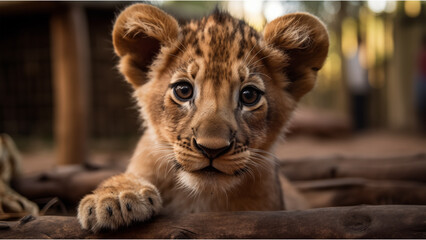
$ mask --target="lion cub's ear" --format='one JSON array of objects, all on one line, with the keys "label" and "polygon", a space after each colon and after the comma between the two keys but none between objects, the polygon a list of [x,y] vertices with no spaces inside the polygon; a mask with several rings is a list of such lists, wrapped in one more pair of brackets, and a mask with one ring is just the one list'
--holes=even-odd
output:
[{"label": "lion cub's ear", "polygon": [[135,88],[147,82],[147,72],[155,57],[159,53],[162,46],[170,45],[173,41],[177,39],[179,30],[179,25],[175,19],[161,10],[153,6],[144,4],[134,4],[125,9],[118,17],[115,23],[113,31],[113,43],[116,54],[121,58],[119,68],[129,82],[134,86]]},{"label": "lion cub's ear", "polygon": [[329,42],[327,30],[319,19],[307,13],[293,13],[278,18],[267,24],[264,30],[264,38],[268,44],[270,44],[279,49],[289,56],[289,62],[284,69],[291,83],[289,84],[287,89],[293,96],[297,100],[312,89],[315,84],[317,72],[322,67],[328,52]]}]

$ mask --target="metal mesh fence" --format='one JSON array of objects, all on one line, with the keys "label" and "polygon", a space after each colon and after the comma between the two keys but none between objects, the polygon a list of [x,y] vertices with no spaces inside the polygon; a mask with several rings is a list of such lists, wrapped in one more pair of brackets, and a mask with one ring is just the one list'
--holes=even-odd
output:
[{"label": "metal mesh fence", "polygon": [[[25,137],[44,137],[51,138],[54,130],[54,105],[51,68],[50,18],[50,14],[30,14],[32,15],[0,16],[0,132],[5,132],[14,136]],[[110,33],[112,28],[112,21],[114,17],[114,11],[107,9],[87,10],[90,37],[91,57],[91,90],[90,105],[91,113],[89,117],[90,121],[90,136],[97,138],[110,138],[130,136],[134,136],[140,132],[138,113],[131,99],[131,89],[119,74],[115,67],[117,60],[114,56]]]}]

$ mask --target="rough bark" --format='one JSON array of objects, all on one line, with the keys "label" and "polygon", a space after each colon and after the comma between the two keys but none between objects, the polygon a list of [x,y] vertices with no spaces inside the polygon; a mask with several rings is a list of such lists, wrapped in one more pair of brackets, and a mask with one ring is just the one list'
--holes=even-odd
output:
[{"label": "rough bark", "polygon": [[97,187],[101,182],[107,178],[120,173],[120,170],[112,169],[88,169],[81,166],[75,166],[71,167],[61,167],[53,171],[31,176],[14,179],[11,184],[15,190],[30,199],[45,198],[53,198],[57,197],[63,201],[72,205],[78,202],[84,195],[89,193]]},{"label": "rough bark", "polygon": [[312,158],[292,160],[283,160],[281,163],[281,172],[288,178],[293,181],[306,180],[311,180],[337,178],[361,178],[383,180],[398,180],[426,182],[426,154],[413,155],[390,158],[350,158],[332,157],[325,159]]},{"label": "rough bark", "polygon": [[0,227],[0,238],[154,238],[285,238],[426,238],[426,206],[409,206],[389,205],[387,206],[363,206],[314,209],[302,211],[248,212],[199,213],[173,217],[159,216],[146,223],[137,223],[130,227],[113,232],[106,231],[96,234],[81,229],[75,217],[46,216],[35,218],[28,217],[18,222],[1,222]]}]

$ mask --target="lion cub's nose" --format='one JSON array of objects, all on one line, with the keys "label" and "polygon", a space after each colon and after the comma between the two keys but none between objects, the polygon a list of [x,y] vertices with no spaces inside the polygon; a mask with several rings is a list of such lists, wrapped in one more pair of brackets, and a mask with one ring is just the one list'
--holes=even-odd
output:
[{"label": "lion cub's nose", "polygon": [[203,155],[211,160],[216,158],[227,153],[232,147],[232,143],[228,141],[224,141],[204,140],[199,140],[197,141],[194,137],[193,139],[193,144],[197,150],[203,154]]}]

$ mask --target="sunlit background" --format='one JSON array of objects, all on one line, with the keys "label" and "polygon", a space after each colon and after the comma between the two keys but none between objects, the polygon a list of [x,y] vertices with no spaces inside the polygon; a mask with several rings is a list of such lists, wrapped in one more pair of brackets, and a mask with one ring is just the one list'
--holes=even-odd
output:
[{"label": "sunlit background", "polygon": [[213,7],[217,4],[222,8],[226,9],[233,15],[244,19],[257,30],[261,31],[267,22],[287,13],[303,11],[312,13],[318,16],[328,27],[331,42],[329,56],[319,76],[319,80],[315,90],[304,99],[303,103],[312,107],[332,110],[351,118],[356,129],[376,128],[403,131],[417,131],[424,128],[426,124],[424,109],[425,101],[424,79],[425,69],[424,56],[426,36],[426,1],[383,1],[377,0],[365,1],[231,1],[215,3],[211,2],[207,3],[157,2],[159,6],[172,11],[186,5],[188,11],[180,10],[185,19],[195,16],[202,16],[206,11],[197,11],[207,7]]},{"label": "sunlit background", "polygon": [[[426,124],[424,116],[424,108],[420,109],[424,103],[425,90],[416,91],[420,81],[426,81],[419,78],[421,74],[425,72],[424,54],[426,34],[425,2],[417,1],[375,1],[317,1],[313,2],[293,1],[243,1],[222,3],[223,6],[236,16],[242,17],[254,27],[259,30],[269,21],[286,13],[301,11],[306,11],[314,14],[324,21],[328,28],[331,42],[329,56],[319,76],[319,80],[315,90],[304,99],[305,104],[319,108],[330,109],[351,117],[357,128],[383,128],[397,130],[417,130]],[[366,119],[357,119],[356,114],[364,114]]]},{"label": "sunlit background", "polygon": [[[425,131],[426,119],[425,108],[426,62],[426,2],[419,1],[248,1],[210,1],[206,2],[156,1],[152,3],[174,16],[182,23],[206,15],[216,7],[229,11],[232,15],[242,18],[260,32],[267,22],[286,13],[305,11],[318,16],[328,28],[331,44],[328,58],[319,76],[315,89],[302,100],[301,109],[313,109],[321,114],[324,111],[347,121],[353,134],[364,131],[377,130],[400,132],[417,135]],[[56,106],[54,70],[55,60],[53,49],[55,33],[51,17],[69,11],[77,11],[80,25],[76,26],[87,38],[86,66],[88,79],[86,89],[89,94],[83,101],[89,108],[87,135],[90,143],[96,146],[105,141],[113,140],[131,149],[141,132],[137,111],[130,97],[131,90],[115,68],[117,60],[113,53],[110,34],[115,15],[131,2],[0,2],[0,132],[7,132],[24,147],[31,142],[42,142],[55,147],[55,111],[59,111]]]}]

